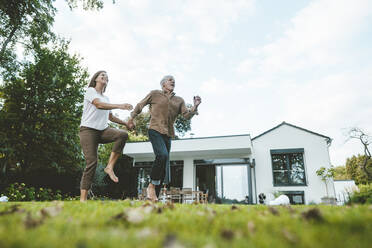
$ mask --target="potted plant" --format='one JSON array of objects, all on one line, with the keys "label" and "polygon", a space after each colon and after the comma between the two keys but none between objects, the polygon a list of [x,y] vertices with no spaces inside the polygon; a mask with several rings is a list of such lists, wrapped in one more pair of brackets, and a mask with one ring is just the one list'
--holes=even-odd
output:
[{"label": "potted plant", "polygon": [[330,204],[335,205],[336,203],[336,198],[334,197],[330,197],[328,191],[328,181],[334,177],[335,173],[335,171],[333,167],[329,168],[321,167],[316,172],[316,173],[321,179],[325,184],[326,188],[326,196],[321,198],[323,204]]}]

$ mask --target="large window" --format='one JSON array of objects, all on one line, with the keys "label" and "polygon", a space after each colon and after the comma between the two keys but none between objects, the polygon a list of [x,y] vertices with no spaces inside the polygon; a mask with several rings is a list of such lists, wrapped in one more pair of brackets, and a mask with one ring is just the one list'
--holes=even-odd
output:
[{"label": "large window", "polygon": [[274,186],[289,186],[302,185],[306,185],[306,181],[304,165],[304,161],[303,157],[304,149],[286,149],[284,150],[271,150],[272,164],[274,182]]}]

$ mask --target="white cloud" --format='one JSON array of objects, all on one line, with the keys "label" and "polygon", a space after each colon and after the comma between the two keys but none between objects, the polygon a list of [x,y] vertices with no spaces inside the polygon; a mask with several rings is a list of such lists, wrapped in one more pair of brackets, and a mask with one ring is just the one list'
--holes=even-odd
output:
[{"label": "white cloud", "polygon": [[221,40],[229,29],[230,25],[236,21],[240,15],[253,15],[255,8],[255,0],[206,0],[202,1],[196,0],[188,0],[190,1],[185,1],[182,7],[182,12],[178,18],[178,22],[184,25],[187,24],[192,31],[188,34],[196,39],[200,38],[201,41],[208,43],[215,43]]},{"label": "white cloud", "polygon": [[293,73],[303,70],[328,68],[345,62],[343,55],[345,46],[351,46],[350,42],[355,34],[360,31],[360,27],[365,17],[371,13],[371,2],[367,0],[362,0],[351,3],[349,0],[315,0],[302,10],[291,20],[291,24],[282,37],[266,45],[251,50],[250,56],[238,65],[237,71],[241,73],[252,73],[258,71],[262,73]]}]

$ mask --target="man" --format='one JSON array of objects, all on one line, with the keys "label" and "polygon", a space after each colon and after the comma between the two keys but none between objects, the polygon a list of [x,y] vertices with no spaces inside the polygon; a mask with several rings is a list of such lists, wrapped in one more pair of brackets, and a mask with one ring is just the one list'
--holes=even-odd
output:
[{"label": "man", "polygon": [[163,182],[167,185],[170,181],[169,158],[171,140],[174,136],[174,123],[178,115],[181,114],[187,119],[191,119],[197,113],[197,109],[201,102],[201,98],[198,96],[194,96],[194,105],[190,110],[186,108],[185,101],[180,97],[175,95],[174,91],[175,85],[174,77],[169,75],[162,78],[160,84],[163,90],[153,90],[140,102],[136,105],[135,109],[131,112],[131,117],[128,122],[128,128],[135,128],[134,120],[146,105],[150,104],[150,112],[151,116],[148,134],[156,157],[151,172],[151,181],[148,186],[147,191],[148,198],[153,201],[158,201],[155,188]]}]

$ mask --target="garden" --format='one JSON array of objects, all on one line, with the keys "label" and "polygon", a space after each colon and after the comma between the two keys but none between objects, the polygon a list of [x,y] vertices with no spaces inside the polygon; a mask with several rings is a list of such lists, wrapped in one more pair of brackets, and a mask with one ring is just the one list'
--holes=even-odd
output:
[{"label": "garden", "polygon": [[133,200],[115,201],[107,201],[93,200],[86,203],[75,201],[27,202],[8,202],[0,204],[0,247],[369,247],[372,242],[372,205],[330,206],[311,205],[307,206],[280,206],[240,205],[190,204],[154,203]]}]

